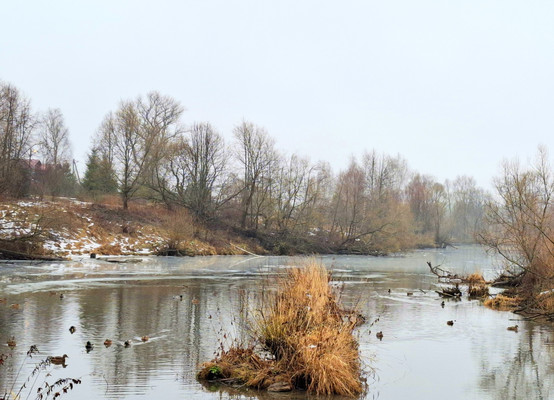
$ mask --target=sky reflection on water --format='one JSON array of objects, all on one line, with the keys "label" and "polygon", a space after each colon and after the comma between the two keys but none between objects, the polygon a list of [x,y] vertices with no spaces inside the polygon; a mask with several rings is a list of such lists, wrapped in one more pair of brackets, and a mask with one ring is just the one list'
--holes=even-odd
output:
[{"label": "sky reflection on water", "polygon": [[[21,263],[0,268],[0,297],[8,300],[0,306],[0,353],[12,355],[0,369],[0,389],[9,388],[21,363],[26,363],[16,386],[20,385],[40,358],[24,359],[29,345],[36,344],[41,352],[40,356],[68,354],[67,367],[51,366],[52,377],[80,377],[84,383],[62,398],[96,399],[179,398],[276,398],[270,395],[204,386],[195,380],[197,365],[212,358],[222,334],[245,341],[250,337],[241,320],[256,309],[261,292],[273,289],[273,275],[297,260],[284,257],[233,257],[148,258],[137,264],[110,264],[84,259],[75,262],[28,266]],[[456,272],[467,273],[479,270],[489,277],[494,275],[498,263],[476,246],[458,249],[420,251],[392,257],[328,256],[319,258],[333,270],[345,305],[358,307],[370,322],[379,317],[375,326],[364,325],[359,329],[360,349],[367,368],[368,388],[365,398],[400,399],[410,398],[443,399],[499,399],[520,398],[547,399],[554,394],[554,331],[551,325],[519,321],[516,314],[488,310],[475,301],[448,302],[443,310],[435,291],[437,282],[425,263],[442,264]],[[19,345],[12,351],[4,344],[13,334]],[[305,398],[304,393],[280,396],[281,399]],[[89,354],[84,348],[88,339],[96,346]],[[519,333],[507,331],[506,327],[518,323]],[[114,341],[108,349],[102,344],[107,337]],[[380,342],[375,336],[376,331],[383,331],[384,339]],[[139,338],[147,334],[151,339],[144,344]],[[122,345],[127,339],[133,343],[128,349]],[[77,330],[73,335],[68,331],[72,324]],[[9,308],[14,303],[20,303],[19,309]],[[447,320],[454,320],[454,326],[445,325]]]}]

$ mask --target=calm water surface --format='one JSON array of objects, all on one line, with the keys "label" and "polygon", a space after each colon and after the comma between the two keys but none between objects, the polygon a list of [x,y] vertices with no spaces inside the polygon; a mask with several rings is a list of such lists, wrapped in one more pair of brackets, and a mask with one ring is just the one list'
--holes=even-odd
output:
[{"label": "calm water surface", "polygon": [[[303,394],[268,394],[253,392],[236,392],[225,388],[205,387],[194,380],[198,365],[212,358],[221,338],[247,340],[249,334],[239,318],[255,310],[261,292],[273,290],[274,277],[287,265],[297,264],[299,259],[280,257],[219,256],[196,258],[145,258],[137,264],[113,264],[83,258],[74,262],[32,265],[21,263],[0,265],[0,297],[8,300],[0,305],[0,352],[9,356],[0,370],[0,396],[13,385],[18,388],[43,356],[68,354],[67,367],[50,366],[48,382],[60,377],[80,378],[83,383],[61,398],[72,399],[131,399],[154,398],[175,399],[266,398],[287,400],[307,397]],[[390,257],[338,256],[319,257],[333,271],[336,285],[341,287],[343,301],[348,305],[356,305],[369,320],[357,332],[369,387],[362,398],[374,399],[554,399],[554,329],[552,325],[520,321],[516,314],[488,310],[475,301],[449,302],[441,309],[436,277],[430,274],[426,260],[460,273],[483,272],[487,278],[494,276],[498,262],[478,248],[469,246],[457,249],[419,251]],[[34,343],[41,353],[29,360],[25,353]],[[4,343],[11,336],[16,337],[17,347],[12,350]],[[96,345],[89,354],[84,350],[87,340]],[[519,332],[506,331],[507,326],[519,324]],[[102,344],[107,337],[115,343],[107,349]],[[380,342],[375,336],[376,331],[383,331],[384,339]],[[128,349],[122,345],[126,339],[134,343]],[[140,339],[144,334],[151,338],[145,344]],[[14,385],[16,373],[23,364],[23,368]],[[447,319],[456,321],[452,327],[446,325]],[[68,331],[72,324],[77,330],[73,335]],[[20,304],[17,310],[9,304]],[[44,373],[37,382],[44,382]],[[379,316],[379,322],[369,326]]]}]

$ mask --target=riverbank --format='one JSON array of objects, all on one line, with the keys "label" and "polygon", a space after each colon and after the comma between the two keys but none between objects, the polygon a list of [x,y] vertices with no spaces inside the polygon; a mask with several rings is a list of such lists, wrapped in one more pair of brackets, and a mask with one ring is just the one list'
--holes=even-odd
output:
[{"label": "riverbank", "polygon": [[[23,201],[7,200],[0,202],[0,258],[8,259],[21,258],[25,255],[62,258],[93,253],[101,255],[169,255],[192,256],[253,254],[260,255],[343,254],[349,254],[382,256],[391,252],[385,249],[364,253],[332,247],[321,232],[302,237],[281,233],[266,233],[245,231],[220,223],[196,223],[185,210],[172,211],[162,206],[145,202],[133,202],[127,210],[122,210],[118,201],[95,203],[66,198],[58,198],[54,200],[27,200]],[[414,242],[414,248],[432,247],[434,243],[422,237],[418,244]]]},{"label": "riverbank", "polygon": [[184,213],[173,212],[159,206],[147,204],[133,204],[129,210],[124,211],[116,205],[83,202],[75,199],[57,199],[53,201],[4,201],[0,203],[0,249],[8,250],[3,258],[10,252],[40,256],[68,257],[93,253],[101,255],[153,255],[174,250],[185,256],[212,255],[267,254],[267,250],[263,248],[257,240],[239,235],[229,229],[206,228],[193,223],[192,219]]}]

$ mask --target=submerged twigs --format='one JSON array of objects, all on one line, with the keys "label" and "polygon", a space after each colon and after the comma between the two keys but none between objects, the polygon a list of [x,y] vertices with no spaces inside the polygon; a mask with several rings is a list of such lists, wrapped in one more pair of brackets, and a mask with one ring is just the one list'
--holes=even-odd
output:
[{"label": "submerged twigs", "polygon": [[483,298],[489,296],[489,285],[480,273],[473,273],[468,276],[460,276],[440,267],[440,265],[434,267],[428,260],[427,264],[433,274],[437,276],[440,282],[446,282],[455,285],[450,287],[445,288],[440,291],[435,290],[436,293],[443,297],[454,298],[461,298],[462,293],[459,287],[460,284],[468,284],[468,296],[471,298]]}]

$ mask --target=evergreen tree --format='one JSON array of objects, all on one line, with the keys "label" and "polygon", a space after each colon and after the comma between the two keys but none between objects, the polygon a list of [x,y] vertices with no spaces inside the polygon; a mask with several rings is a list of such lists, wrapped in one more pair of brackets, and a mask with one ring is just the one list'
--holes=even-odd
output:
[{"label": "evergreen tree", "polygon": [[82,184],[84,189],[90,192],[101,193],[115,193],[117,190],[117,182],[115,177],[115,173],[108,159],[98,157],[98,149],[93,149],[90,155],[89,154],[86,166],[86,170]]}]

